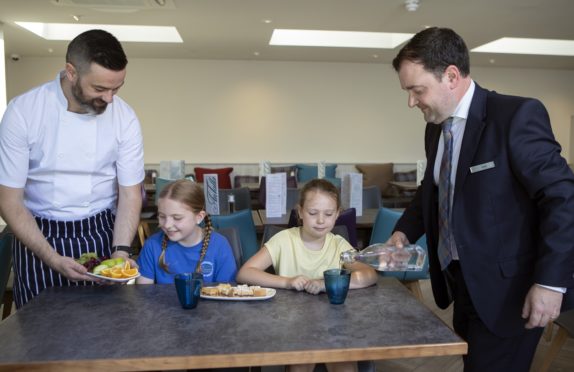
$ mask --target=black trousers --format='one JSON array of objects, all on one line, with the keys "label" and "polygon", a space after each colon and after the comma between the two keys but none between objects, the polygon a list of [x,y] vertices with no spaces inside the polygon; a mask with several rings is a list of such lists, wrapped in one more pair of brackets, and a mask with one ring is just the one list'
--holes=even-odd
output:
[{"label": "black trousers", "polygon": [[458,260],[452,261],[445,272],[454,300],[453,325],[458,335],[468,343],[468,354],[463,357],[465,372],[481,372],[485,371],[492,372],[498,371],[503,372],[528,372],[540,338],[544,328],[537,328],[530,330],[525,329],[519,336],[506,338],[495,335],[486,327],[477,314],[467,289]]}]

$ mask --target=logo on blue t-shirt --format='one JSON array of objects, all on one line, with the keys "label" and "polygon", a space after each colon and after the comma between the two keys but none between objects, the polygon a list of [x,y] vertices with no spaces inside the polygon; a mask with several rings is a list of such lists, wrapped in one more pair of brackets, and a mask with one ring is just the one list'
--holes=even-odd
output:
[{"label": "logo on blue t-shirt", "polygon": [[201,264],[201,268],[202,274],[206,277],[212,276],[213,272],[213,263],[209,261],[203,261]]}]

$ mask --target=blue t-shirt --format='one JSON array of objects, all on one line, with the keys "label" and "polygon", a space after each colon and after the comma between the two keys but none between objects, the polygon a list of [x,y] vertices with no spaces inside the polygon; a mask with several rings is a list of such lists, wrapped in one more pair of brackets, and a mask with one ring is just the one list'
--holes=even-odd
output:
[{"label": "blue t-shirt", "polygon": [[[159,262],[159,258],[162,250],[161,245],[164,233],[160,231],[147,239],[137,261],[141,275],[146,278],[153,279],[158,284],[167,284],[174,283],[174,278],[176,274],[194,272],[199,258],[203,242],[191,247],[185,247],[176,242],[168,241],[168,245],[166,249],[165,261],[168,265],[169,273],[160,267]],[[202,271],[205,283],[218,282],[235,282],[237,269],[232,250],[226,238],[217,232],[212,231],[207,251],[201,266]]]}]

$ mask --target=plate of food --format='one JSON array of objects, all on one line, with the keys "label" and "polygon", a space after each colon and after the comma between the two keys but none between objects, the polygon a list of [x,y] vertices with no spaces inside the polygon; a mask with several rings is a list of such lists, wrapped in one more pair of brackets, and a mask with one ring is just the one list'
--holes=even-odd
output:
[{"label": "plate of food", "polygon": [[249,301],[266,300],[275,296],[276,290],[272,288],[266,288],[258,286],[241,285],[233,286],[227,283],[222,283],[215,286],[203,286],[201,293],[201,298],[213,300],[236,301]]},{"label": "plate of food", "polygon": [[122,283],[127,282],[140,276],[138,269],[130,267],[130,262],[122,258],[113,258],[109,259],[105,257],[100,258],[94,253],[85,253],[78,259],[76,261],[84,266],[88,269],[87,275],[96,278],[109,281]]},{"label": "plate of food", "polygon": [[88,272],[86,275],[96,278],[113,282],[124,283],[136,278],[138,278],[141,274],[138,272],[136,275],[123,277],[119,278],[116,278],[108,276],[96,274]]}]

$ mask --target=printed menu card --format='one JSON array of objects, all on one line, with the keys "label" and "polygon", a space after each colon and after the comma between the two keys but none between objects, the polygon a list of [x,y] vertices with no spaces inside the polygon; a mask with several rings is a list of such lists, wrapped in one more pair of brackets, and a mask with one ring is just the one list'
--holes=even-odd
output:
[{"label": "printed menu card", "polygon": [[204,174],[204,191],[206,206],[206,213],[213,215],[220,215],[219,203],[218,180],[217,174]]},{"label": "printed menu card", "polygon": [[286,179],[286,173],[275,173],[266,175],[266,218],[280,217],[286,213],[286,188],[287,184]]}]

